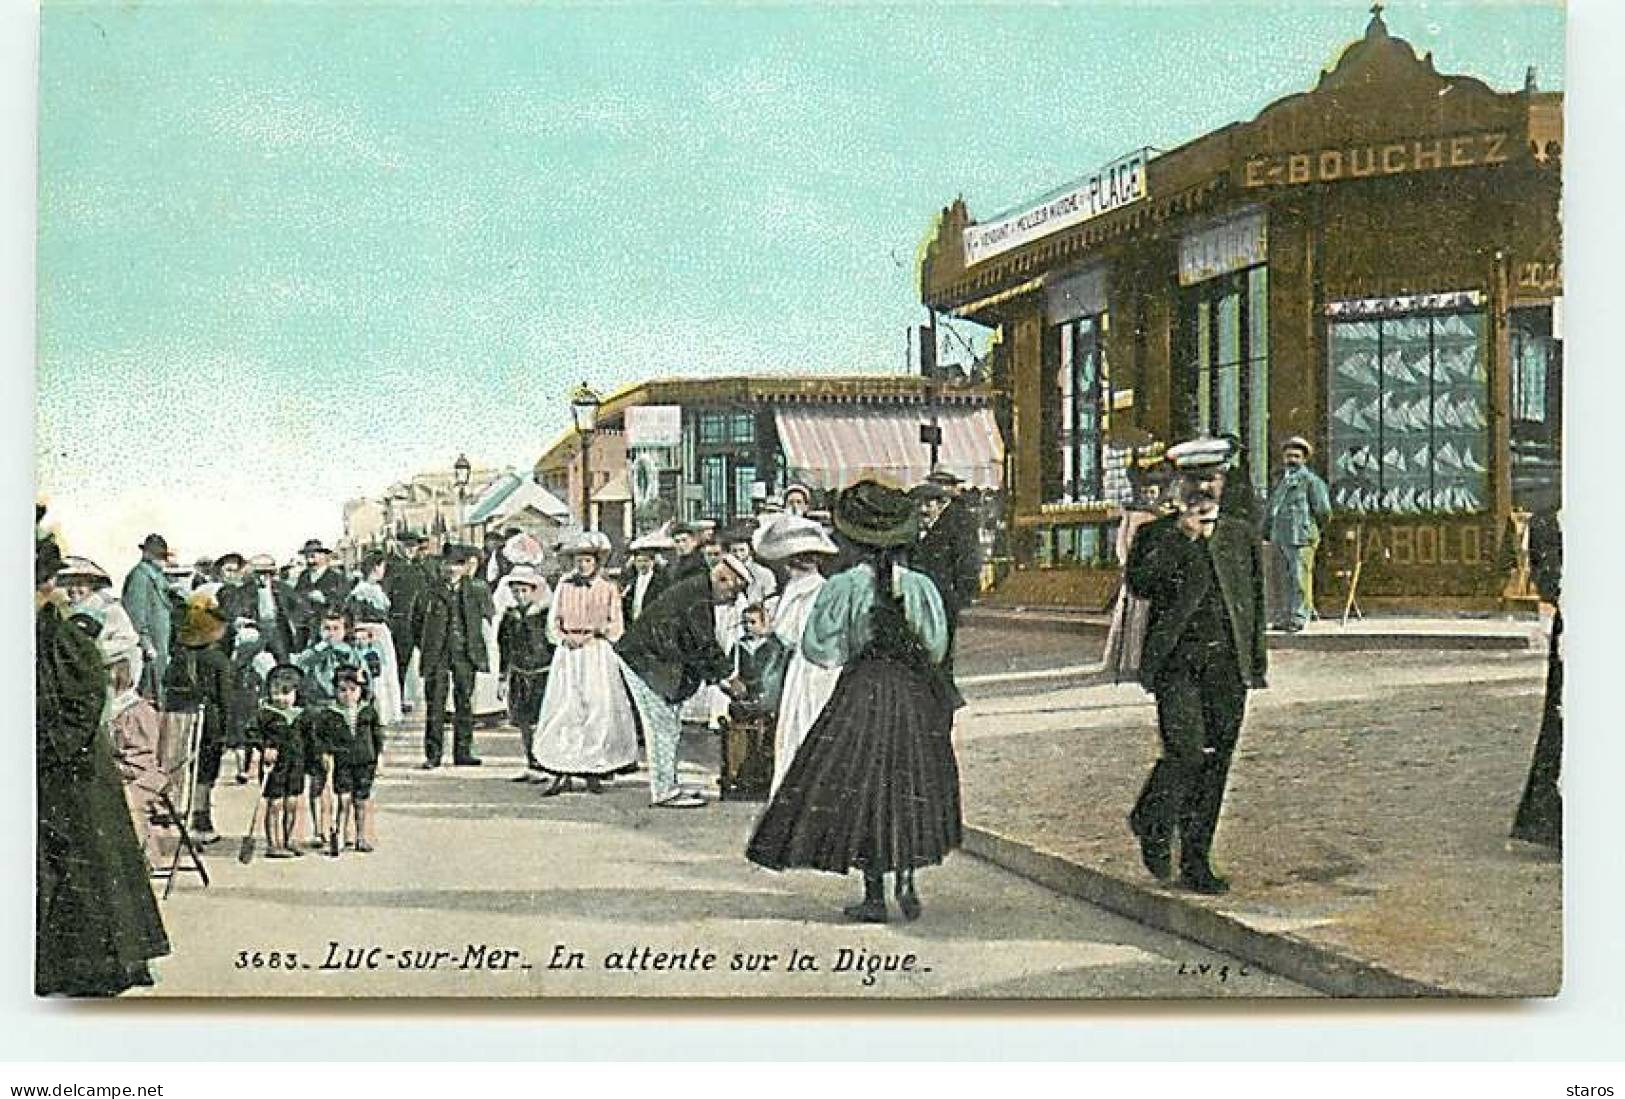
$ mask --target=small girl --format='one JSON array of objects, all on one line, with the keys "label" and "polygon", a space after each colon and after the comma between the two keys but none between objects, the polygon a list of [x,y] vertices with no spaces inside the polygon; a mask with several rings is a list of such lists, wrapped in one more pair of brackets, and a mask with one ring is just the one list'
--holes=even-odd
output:
[{"label": "small girl", "polygon": [[273,668],[267,679],[267,701],[261,704],[248,731],[250,749],[260,752],[260,772],[263,788],[267,858],[289,858],[303,855],[293,844],[298,825],[300,800],[305,782],[305,742],[307,721],[296,701],[303,675],[297,667],[285,664]]}]

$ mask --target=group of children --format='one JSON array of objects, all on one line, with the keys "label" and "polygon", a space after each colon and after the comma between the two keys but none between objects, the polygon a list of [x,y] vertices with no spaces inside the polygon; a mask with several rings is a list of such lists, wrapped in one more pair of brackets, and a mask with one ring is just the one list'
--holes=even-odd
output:
[{"label": "group of children", "polygon": [[384,745],[383,729],[373,704],[365,699],[365,672],[355,666],[342,666],[333,671],[331,700],[305,696],[301,705],[301,689],[312,677],[295,665],[281,665],[269,672],[266,697],[249,731],[249,745],[260,761],[266,857],[287,858],[300,856],[301,796],[308,790],[312,835],[308,845],[336,858],[347,845],[362,853],[374,850],[375,823],[370,812],[373,788]]}]

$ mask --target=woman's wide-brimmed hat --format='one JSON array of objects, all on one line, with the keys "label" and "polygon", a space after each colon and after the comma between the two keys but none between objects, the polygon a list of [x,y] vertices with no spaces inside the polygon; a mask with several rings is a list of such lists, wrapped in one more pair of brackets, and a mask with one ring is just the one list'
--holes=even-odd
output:
[{"label": "woman's wide-brimmed hat", "polygon": [[55,574],[55,582],[59,585],[77,581],[87,582],[96,587],[101,588],[111,587],[112,583],[111,577],[93,561],[84,557],[68,555],[63,557],[61,566]]},{"label": "woman's wide-brimmed hat", "polygon": [[755,544],[755,554],[766,561],[780,561],[803,554],[816,554],[835,555],[838,549],[819,523],[808,518],[785,514],[759,529]]},{"label": "woman's wide-brimmed hat", "polygon": [[227,623],[221,614],[217,603],[212,595],[199,593],[188,598],[178,638],[181,644],[190,647],[200,647],[214,644],[226,635]]},{"label": "woman's wide-brimmed hat", "polygon": [[506,537],[501,550],[502,556],[510,563],[516,565],[538,565],[544,560],[545,551],[539,539],[528,533],[520,532]]},{"label": "woman's wide-brimmed hat", "polygon": [[609,538],[605,533],[598,531],[587,531],[582,533],[570,543],[567,551],[569,555],[574,556],[584,554],[592,554],[598,556],[601,560],[609,555],[612,548]]},{"label": "woman's wide-brimmed hat", "polygon": [[918,530],[918,508],[907,492],[870,480],[863,480],[842,491],[837,499],[832,518],[836,530],[849,539],[860,544],[882,548],[908,544],[916,538]]},{"label": "woman's wide-brimmed hat", "polygon": [[520,564],[511,569],[505,578],[509,585],[523,585],[535,588],[540,588],[543,582],[541,576],[534,567],[528,564]]}]

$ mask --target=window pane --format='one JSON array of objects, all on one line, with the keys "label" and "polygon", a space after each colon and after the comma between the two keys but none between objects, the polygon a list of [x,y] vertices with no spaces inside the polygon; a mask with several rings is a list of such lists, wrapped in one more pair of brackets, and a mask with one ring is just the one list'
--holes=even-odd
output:
[{"label": "window pane", "polygon": [[736,412],[733,417],[733,441],[744,443],[752,442],[754,438],[754,415],[749,412]]},{"label": "window pane", "polygon": [[1211,333],[1211,308],[1209,302],[1203,300],[1197,306],[1197,429],[1199,434],[1209,434],[1211,426],[1211,403],[1212,399],[1211,376],[1213,361]]},{"label": "window pane", "polygon": [[733,510],[734,516],[746,516],[752,513],[753,507],[751,492],[756,473],[755,465],[741,464],[734,467],[734,489]]},{"label": "window pane", "polygon": [[1488,401],[1483,341],[1484,317],[1479,313],[1456,313],[1433,318],[1434,359],[1432,372],[1433,510],[1448,513],[1481,511],[1488,503]]},{"label": "window pane", "polygon": [[721,455],[709,455],[702,460],[702,479],[703,489],[702,512],[703,516],[714,520],[722,519],[726,508],[728,487],[726,458]]},{"label": "window pane", "polygon": [[726,427],[726,420],[723,413],[708,412],[702,414],[700,422],[700,442],[710,444],[714,444],[726,441],[725,431]]},{"label": "window pane", "polygon": [[1259,266],[1248,271],[1248,308],[1249,328],[1247,354],[1250,360],[1248,371],[1249,409],[1249,430],[1246,437],[1255,492],[1267,494],[1270,468],[1269,408],[1268,301],[1267,267]]},{"label": "window pane", "polygon": [[1378,361],[1380,323],[1375,321],[1332,322],[1328,327],[1329,411],[1328,459],[1334,508],[1362,512],[1377,511],[1380,503],[1380,467],[1377,460],[1379,396]]}]

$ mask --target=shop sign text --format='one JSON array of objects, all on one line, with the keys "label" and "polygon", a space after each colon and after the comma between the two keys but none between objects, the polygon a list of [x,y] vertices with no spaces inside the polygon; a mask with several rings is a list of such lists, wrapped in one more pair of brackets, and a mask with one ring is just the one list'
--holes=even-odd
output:
[{"label": "shop sign text", "polygon": [[1422,522],[1413,524],[1382,526],[1366,526],[1363,531],[1363,558],[1368,567],[1379,566],[1402,568],[1462,566],[1491,566],[1494,562],[1498,543],[1493,526],[1469,523]]},{"label": "shop sign text", "polygon": [[1244,184],[1248,187],[1318,183],[1428,171],[1475,167],[1506,163],[1511,148],[1505,130],[1352,147],[1314,150],[1252,158],[1245,165]]},{"label": "shop sign text", "polygon": [[1035,205],[987,223],[968,226],[964,231],[965,263],[971,265],[1145,198],[1148,152],[1141,150],[1112,163],[1074,186]]}]

